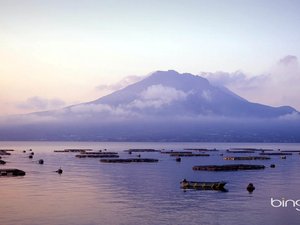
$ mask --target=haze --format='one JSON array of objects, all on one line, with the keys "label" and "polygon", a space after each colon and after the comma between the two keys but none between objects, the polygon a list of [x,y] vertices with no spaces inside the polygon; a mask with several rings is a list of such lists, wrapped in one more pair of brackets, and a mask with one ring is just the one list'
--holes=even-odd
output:
[{"label": "haze", "polygon": [[[13,1],[0,1],[0,93],[1,115],[31,112],[58,108],[72,104],[93,100],[108,93],[110,87],[117,88],[140,79],[135,76],[144,76],[156,70],[174,70],[196,74],[206,73],[216,84],[228,86],[243,97],[253,101],[274,106],[287,105],[300,109],[298,85],[300,77],[298,59],[300,52],[300,32],[298,28],[300,20],[299,1],[232,1],[92,1],[33,1],[11,0]],[[257,78],[267,77],[263,84]],[[237,74],[243,74],[241,79],[235,79]],[[231,79],[224,80],[224,74]],[[250,86],[256,91],[248,91]],[[123,79],[131,74],[130,79]],[[256,82],[252,82],[251,78],[255,78]]]}]

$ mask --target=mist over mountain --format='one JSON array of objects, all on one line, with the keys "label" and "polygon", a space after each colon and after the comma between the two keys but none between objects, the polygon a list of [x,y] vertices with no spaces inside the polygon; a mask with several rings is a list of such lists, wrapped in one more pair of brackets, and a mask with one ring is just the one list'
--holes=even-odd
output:
[{"label": "mist over mountain", "polygon": [[300,141],[300,126],[299,112],[290,106],[274,107],[250,102],[222,86],[211,85],[207,79],[187,73],[181,74],[172,70],[167,71],[157,71],[142,80],[94,101],[71,106],[58,110],[41,112],[23,115],[2,118],[0,130],[0,140],[80,140],[145,141],[275,141]]}]

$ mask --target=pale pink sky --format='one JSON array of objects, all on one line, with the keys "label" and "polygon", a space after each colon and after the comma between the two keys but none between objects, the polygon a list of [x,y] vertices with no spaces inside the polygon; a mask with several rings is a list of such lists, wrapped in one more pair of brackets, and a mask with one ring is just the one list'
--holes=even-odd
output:
[{"label": "pale pink sky", "polygon": [[[219,71],[233,72],[239,70],[245,72],[249,77],[269,72],[279,59],[287,55],[300,56],[300,33],[298,27],[300,21],[299,2],[279,0],[273,1],[238,1],[234,0],[224,1],[203,1],[199,0],[177,1],[97,1],[93,0],[83,1],[53,1],[14,0],[10,1],[0,1],[0,95],[1,115],[20,113],[49,109],[91,100],[99,97],[108,92],[101,91],[96,87],[117,82],[129,75],[146,75],[153,71],[174,69],[180,72],[189,72],[197,75],[202,71],[214,72]],[[261,98],[253,97],[254,100],[267,104],[277,104],[268,97]],[[292,102],[294,106],[300,108],[298,100],[286,99],[288,103]],[[250,100],[252,95],[248,93]]]}]

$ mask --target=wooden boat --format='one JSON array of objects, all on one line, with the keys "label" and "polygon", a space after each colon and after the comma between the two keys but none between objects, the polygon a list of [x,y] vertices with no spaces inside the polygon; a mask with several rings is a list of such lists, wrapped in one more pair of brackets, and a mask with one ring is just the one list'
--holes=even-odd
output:
[{"label": "wooden boat", "polygon": [[226,185],[226,182],[221,181],[217,182],[206,182],[192,181],[188,181],[184,179],[184,180],[180,182],[181,188],[186,189],[190,189],[207,190],[216,190],[225,191],[227,190],[223,187]]},{"label": "wooden boat", "polygon": [[24,171],[17,169],[0,169],[0,176],[25,176],[26,173]]},{"label": "wooden boat", "polygon": [[2,160],[0,160],[0,164],[2,165],[6,164],[6,162]]},{"label": "wooden boat", "polygon": [[265,167],[264,165],[260,165],[244,164],[229,164],[225,165],[211,165],[195,166],[194,165],[193,170],[213,171],[229,171],[246,170],[253,170],[264,169]]}]

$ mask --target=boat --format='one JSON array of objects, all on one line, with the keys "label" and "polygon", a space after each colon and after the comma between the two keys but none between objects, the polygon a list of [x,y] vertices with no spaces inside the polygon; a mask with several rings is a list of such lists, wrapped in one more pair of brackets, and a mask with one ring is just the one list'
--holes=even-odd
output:
[{"label": "boat", "polygon": [[222,181],[214,182],[210,182],[192,181],[188,181],[184,179],[184,180],[180,182],[181,188],[184,189],[190,189],[207,190],[214,190],[225,191],[227,190],[223,187],[226,185],[226,182]]},{"label": "boat", "polygon": [[0,176],[25,176],[26,173],[24,171],[17,169],[0,169]]}]

